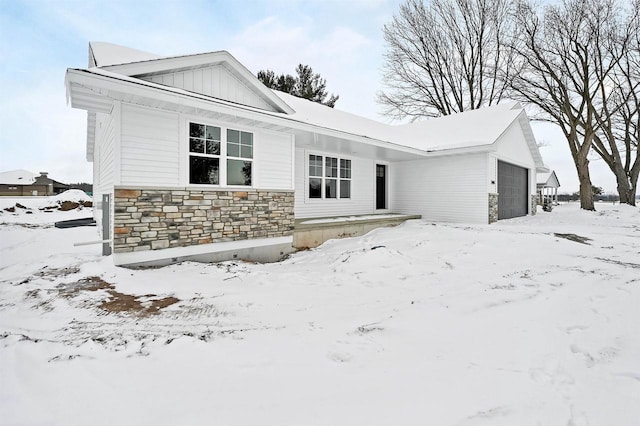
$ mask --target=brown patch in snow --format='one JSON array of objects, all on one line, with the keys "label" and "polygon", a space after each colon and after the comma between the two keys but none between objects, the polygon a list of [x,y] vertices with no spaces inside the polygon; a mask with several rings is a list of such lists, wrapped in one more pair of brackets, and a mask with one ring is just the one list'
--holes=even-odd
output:
[{"label": "brown patch in snow", "polygon": [[63,211],[67,211],[75,209],[79,207],[80,205],[79,203],[70,201],[63,201],[58,208],[58,210]]},{"label": "brown patch in snow", "polygon": [[91,291],[105,290],[109,296],[108,299],[101,301],[98,307],[103,310],[109,313],[123,313],[143,317],[158,314],[160,310],[181,301],[173,296],[160,298],[156,295],[152,294],[144,295],[133,295],[122,293],[116,290],[114,285],[105,281],[99,277],[93,276],[81,280],[67,287],[68,291],[64,294],[69,297],[82,290]]}]

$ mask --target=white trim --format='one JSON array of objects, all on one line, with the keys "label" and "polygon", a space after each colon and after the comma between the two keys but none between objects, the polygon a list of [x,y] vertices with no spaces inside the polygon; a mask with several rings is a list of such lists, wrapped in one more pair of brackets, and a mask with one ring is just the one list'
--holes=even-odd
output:
[{"label": "white trim", "polygon": [[291,188],[295,193],[296,181],[296,153],[295,138],[295,134],[291,133],[290,135],[291,151]]},{"label": "white trim", "polygon": [[114,101],[114,106],[112,111],[113,117],[114,134],[113,153],[113,181],[114,185],[119,185],[121,182],[121,175],[122,151],[121,147],[122,139],[122,102],[118,101]]},{"label": "white trim", "polygon": [[188,165],[189,157],[189,135],[187,118],[185,118],[185,114],[180,113],[179,116],[179,182],[180,186],[185,186],[189,185],[189,169]]},{"label": "white trim", "polygon": [[135,252],[117,253],[113,253],[114,265],[120,265],[133,264],[158,260],[200,255],[217,253],[229,251],[272,246],[284,244],[293,244],[293,236],[288,236],[284,237],[263,238],[205,244],[201,244],[182,247],[178,247],[156,250],[148,250]]}]

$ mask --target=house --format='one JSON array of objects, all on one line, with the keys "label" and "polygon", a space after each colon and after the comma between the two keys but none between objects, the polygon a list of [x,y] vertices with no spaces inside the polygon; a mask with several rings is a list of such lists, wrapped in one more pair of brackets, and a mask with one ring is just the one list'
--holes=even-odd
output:
[{"label": "house", "polygon": [[40,175],[25,170],[19,169],[0,173],[0,196],[48,196],[57,194],[69,189],[69,186],[49,178],[47,172],[40,172]]},{"label": "house", "polygon": [[546,203],[558,204],[558,190],[560,183],[554,170],[540,173],[537,174],[537,185],[538,201],[540,205],[544,205]]},{"label": "house", "polygon": [[227,51],[170,57],[162,57],[113,44],[92,42],[89,46],[89,67],[66,70],[67,97],[72,107],[87,110],[87,160],[93,162],[96,221],[102,222],[104,242],[113,249],[115,263],[131,265],[187,259],[218,260],[233,258],[273,259],[291,251],[297,221],[340,216],[358,217],[382,214],[420,216],[426,220],[483,223],[535,213],[536,201],[535,173],[545,169],[524,109],[514,102],[443,118],[402,125],[388,125],[268,89]]}]

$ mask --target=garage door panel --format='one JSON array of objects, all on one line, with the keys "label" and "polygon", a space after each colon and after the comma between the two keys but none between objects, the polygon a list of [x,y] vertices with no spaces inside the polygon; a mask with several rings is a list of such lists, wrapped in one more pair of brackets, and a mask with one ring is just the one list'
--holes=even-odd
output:
[{"label": "garage door panel", "polygon": [[498,219],[505,219],[527,215],[528,211],[528,169],[500,161],[498,161]]}]

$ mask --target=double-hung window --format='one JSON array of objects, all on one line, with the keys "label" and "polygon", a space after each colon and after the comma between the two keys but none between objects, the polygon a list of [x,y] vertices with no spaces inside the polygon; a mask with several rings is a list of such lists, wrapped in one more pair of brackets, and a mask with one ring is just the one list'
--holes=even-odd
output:
[{"label": "double-hung window", "polygon": [[337,157],[314,155],[309,155],[309,198],[326,199],[347,199],[351,197],[351,160],[337,158]]},{"label": "double-hung window", "polygon": [[253,139],[252,133],[229,129],[227,131],[227,185],[242,185],[251,186],[252,180]]},{"label": "double-hung window", "polygon": [[[225,131],[220,127],[191,122],[189,126],[189,184],[196,184],[252,186],[253,155],[253,133],[230,129]],[[222,135],[225,135],[225,141],[222,140]]]},{"label": "double-hung window", "polygon": [[189,182],[193,184],[207,184],[220,185],[220,180],[221,134],[221,129],[218,127],[194,123],[190,123],[189,128]]}]

